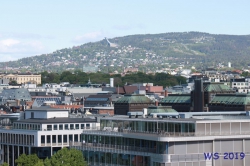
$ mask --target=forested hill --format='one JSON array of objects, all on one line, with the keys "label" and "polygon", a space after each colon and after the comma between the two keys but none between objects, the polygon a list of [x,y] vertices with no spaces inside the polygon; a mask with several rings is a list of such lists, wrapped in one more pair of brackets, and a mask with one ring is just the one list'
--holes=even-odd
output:
[{"label": "forested hill", "polygon": [[[212,34],[197,32],[186,32],[182,33],[169,33],[155,34],[133,35],[108,39],[113,43],[117,44],[118,48],[110,47],[105,39],[92,43],[88,43],[70,48],[61,49],[44,55],[35,56],[18,60],[19,61],[8,62],[8,69],[12,68],[13,71],[19,70],[20,71],[29,70],[32,72],[48,71],[59,72],[72,69],[73,70],[78,69],[82,70],[83,67],[94,66],[98,66],[99,71],[107,72],[120,71],[128,67],[137,67],[142,71],[151,70],[151,71],[166,67],[183,64],[187,67],[195,66],[198,68],[205,65],[210,66],[217,66],[219,63],[226,66],[228,62],[232,62],[232,67],[239,68],[247,67],[249,62],[250,48],[250,35],[226,35]],[[4,69],[5,63],[0,63],[0,68]]]}]

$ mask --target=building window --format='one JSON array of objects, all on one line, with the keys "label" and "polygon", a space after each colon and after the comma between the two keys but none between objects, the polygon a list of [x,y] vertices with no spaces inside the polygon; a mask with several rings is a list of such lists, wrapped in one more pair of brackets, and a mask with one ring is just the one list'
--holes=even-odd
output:
[{"label": "building window", "polygon": [[52,131],[52,125],[47,125],[47,131]]},{"label": "building window", "polygon": [[45,135],[41,135],[41,144],[44,144],[45,142]]},{"label": "building window", "polygon": [[70,129],[68,128],[68,124],[65,124],[64,127],[65,131],[66,130]]},{"label": "building window", "polygon": [[85,125],[83,124],[81,124],[81,129],[84,129]]},{"label": "building window", "polygon": [[90,124],[86,124],[86,129],[90,129]]},{"label": "building window", "polygon": [[62,143],[62,135],[58,135],[58,143]]},{"label": "building window", "polygon": [[75,128],[78,129],[79,129],[79,124],[75,124]]},{"label": "building window", "polygon": [[31,112],[31,118],[34,118],[34,112]]},{"label": "building window", "polygon": [[63,142],[66,143],[67,143],[67,137],[68,139],[67,135],[63,135]]},{"label": "building window", "polygon": [[50,137],[52,136],[48,135],[47,136],[47,143],[51,143],[51,138]]},{"label": "building window", "polygon": [[70,129],[73,130],[74,128],[74,124],[70,124]]},{"label": "building window", "polygon": [[63,125],[61,124],[59,124],[59,130],[63,130]]},{"label": "building window", "polygon": [[57,124],[54,124],[53,128],[54,127],[53,131],[54,130],[57,130],[58,128]]},{"label": "building window", "polygon": [[74,142],[78,142],[78,134],[75,134],[74,137]]},{"label": "building window", "polygon": [[69,136],[69,141],[72,142],[73,141],[73,137],[71,133]]},{"label": "building window", "polygon": [[56,135],[52,135],[52,143],[56,143]]}]

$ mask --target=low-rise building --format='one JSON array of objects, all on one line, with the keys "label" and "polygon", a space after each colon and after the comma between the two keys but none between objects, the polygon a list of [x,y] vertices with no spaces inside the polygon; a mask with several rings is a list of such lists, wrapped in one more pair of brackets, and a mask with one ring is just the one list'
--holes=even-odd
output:
[{"label": "low-rise building", "polygon": [[142,111],[144,107],[145,108],[146,108],[151,105],[154,105],[154,102],[144,95],[136,95],[132,94],[134,95],[124,95],[124,97],[119,98],[114,104],[114,114],[117,115],[127,115],[128,112],[133,112]]},{"label": "low-rise building", "polygon": [[41,108],[26,110],[24,118],[23,120],[14,121],[12,126],[2,126],[0,130],[0,140],[1,154],[0,156],[1,162],[7,162],[10,166],[14,166],[15,159],[20,155],[24,153],[28,155],[33,153],[37,154],[39,158],[44,159],[51,156],[57,151],[64,147],[68,147],[71,141],[76,142],[80,142],[80,135],[83,130],[95,130],[99,125],[99,121],[95,118],[86,118],[82,117],[78,118],[69,118],[69,110],[47,108],[39,107]]},{"label": "low-rise building", "polygon": [[108,117],[104,117],[100,119],[100,129],[97,131],[85,130],[80,138],[86,142],[84,144],[77,142],[72,142],[69,147],[82,150],[86,160],[90,166],[99,165],[116,165],[137,166],[141,165],[146,166],[209,166],[247,166],[250,162],[250,133],[249,129],[250,123],[249,112],[196,112],[194,113],[180,113],[179,116],[171,116],[165,117],[159,116],[131,117],[120,116]]},{"label": "low-rise building", "polygon": [[0,73],[0,79],[8,79],[10,81],[16,81],[17,85],[18,84],[33,83],[39,85],[37,84],[41,84],[41,74],[27,73]]}]

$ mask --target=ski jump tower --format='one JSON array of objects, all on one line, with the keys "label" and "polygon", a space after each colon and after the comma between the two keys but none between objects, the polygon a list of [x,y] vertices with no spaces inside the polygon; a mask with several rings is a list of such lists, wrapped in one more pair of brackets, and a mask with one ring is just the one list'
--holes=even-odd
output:
[{"label": "ski jump tower", "polygon": [[108,43],[109,47],[113,47],[117,48],[119,46],[117,44],[113,43],[111,43],[105,36],[105,39]]}]

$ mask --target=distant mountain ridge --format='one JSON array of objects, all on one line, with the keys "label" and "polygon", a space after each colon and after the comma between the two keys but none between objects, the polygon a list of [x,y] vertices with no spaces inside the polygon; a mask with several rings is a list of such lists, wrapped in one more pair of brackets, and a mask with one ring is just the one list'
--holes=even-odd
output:
[{"label": "distant mountain ridge", "polygon": [[[103,72],[121,71],[128,67],[137,67],[142,71],[154,71],[162,68],[173,67],[180,65],[183,65],[185,69],[194,66],[198,67],[211,66],[217,66],[219,65],[226,66],[228,62],[232,62],[232,66],[238,68],[247,68],[249,62],[250,48],[250,35],[228,35],[212,34],[200,32],[185,32],[181,33],[176,33],[149,34],[139,35],[133,35],[121,37],[115,37],[109,41],[118,45],[118,48],[110,47],[105,39],[97,42],[92,42],[70,48],[61,49],[50,53],[21,59],[17,61],[8,62],[8,70],[17,71],[24,71],[39,72],[47,70],[47,71],[60,72],[66,70],[73,70],[77,69],[82,70],[83,67],[96,66]],[[0,63],[0,67],[3,71],[5,67],[5,63]]]}]

